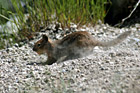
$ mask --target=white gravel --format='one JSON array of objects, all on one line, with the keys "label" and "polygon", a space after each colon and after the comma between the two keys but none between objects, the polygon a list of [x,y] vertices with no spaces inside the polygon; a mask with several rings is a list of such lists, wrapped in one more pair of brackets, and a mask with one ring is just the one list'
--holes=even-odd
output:
[{"label": "white gravel", "polygon": [[[43,66],[35,63],[45,62],[48,58],[44,55],[39,56],[35,53],[30,46],[30,44],[27,44],[19,48],[17,45],[7,49],[0,50],[0,93],[140,93],[140,24],[136,24],[136,25],[128,28],[124,28],[120,29],[119,28],[111,27],[108,25],[101,24],[94,27],[95,28],[89,27],[83,27],[82,30],[86,30],[90,32],[93,36],[100,40],[107,41],[112,39],[119,35],[120,33],[131,30],[132,34],[122,43],[118,45],[113,47],[107,48],[96,47],[91,55],[86,57],[73,60],[69,60],[58,64],[56,62],[52,65],[47,65]],[[55,35],[63,36],[59,33]],[[33,43],[37,40],[29,42]]]}]

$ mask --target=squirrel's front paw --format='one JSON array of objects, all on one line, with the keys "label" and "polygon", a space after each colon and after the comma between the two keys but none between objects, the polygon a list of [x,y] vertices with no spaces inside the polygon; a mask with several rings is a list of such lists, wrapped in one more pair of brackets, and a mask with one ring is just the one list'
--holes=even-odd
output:
[{"label": "squirrel's front paw", "polygon": [[57,61],[57,60],[53,58],[49,58],[44,64],[45,65],[51,65]]}]

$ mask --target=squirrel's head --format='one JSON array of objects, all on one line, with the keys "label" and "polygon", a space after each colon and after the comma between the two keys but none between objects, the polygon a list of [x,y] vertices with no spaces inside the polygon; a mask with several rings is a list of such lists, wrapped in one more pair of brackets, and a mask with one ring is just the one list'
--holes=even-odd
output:
[{"label": "squirrel's head", "polygon": [[42,54],[47,53],[48,55],[48,51],[51,51],[52,47],[51,41],[49,40],[48,36],[44,35],[42,35],[42,39],[41,39],[34,44],[33,51],[37,52],[39,55]]}]

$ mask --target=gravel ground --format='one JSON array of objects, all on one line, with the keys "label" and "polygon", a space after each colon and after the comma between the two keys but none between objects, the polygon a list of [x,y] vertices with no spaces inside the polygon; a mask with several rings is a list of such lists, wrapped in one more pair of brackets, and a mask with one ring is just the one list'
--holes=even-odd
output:
[{"label": "gravel ground", "polygon": [[[38,38],[21,47],[16,44],[15,46],[6,49],[0,50],[0,92],[3,93],[140,93],[140,24],[136,24],[128,28],[120,28],[122,29],[111,27],[108,25],[102,24],[98,24],[94,28],[90,27],[84,27],[79,30],[85,30],[91,33],[95,37],[100,40],[105,41],[111,40],[123,32],[131,30],[132,34],[122,43],[116,46],[108,48],[96,47],[91,55],[86,57],[73,60],[69,60],[58,64],[56,62],[52,65],[37,65],[36,63],[44,62],[47,60],[47,56],[43,55],[39,56],[32,50],[32,45]],[[47,31],[39,34],[45,33],[49,34],[49,36],[56,39],[64,37],[63,31],[53,34],[52,31]]]}]

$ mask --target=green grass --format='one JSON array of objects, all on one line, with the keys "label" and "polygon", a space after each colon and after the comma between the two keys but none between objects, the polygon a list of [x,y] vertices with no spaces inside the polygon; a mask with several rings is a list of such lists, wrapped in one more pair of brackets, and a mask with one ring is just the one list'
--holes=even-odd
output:
[{"label": "green grass", "polygon": [[[81,27],[83,25],[87,25],[91,24],[94,26],[100,19],[102,22],[105,16],[105,5],[107,1],[108,0],[25,0],[25,2],[29,16],[28,15],[28,20],[25,20],[25,13],[24,15],[25,10],[22,6],[20,0],[11,0],[15,9],[16,13],[14,13],[8,10],[5,12],[13,18],[13,21],[16,25],[19,31],[18,35],[19,38],[24,37],[29,37],[33,34],[30,33],[36,32],[40,30],[40,27],[45,27],[49,24],[57,22],[61,23],[62,28],[70,28],[70,23],[73,23],[78,25],[78,27]],[[1,17],[9,21],[10,19],[6,16],[1,14]],[[17,17],[18,21],[15,20],[15,16]],[[9,38],[11,37],[7,37],[7,41]],[[1,43],[4,43],[1,41],[0,39]],[[0,44],[1,45],[3,45],[4,44]],[[1,33],[0,35],[1,37]],[[1,49],[1,46],[0,47]]]}]

